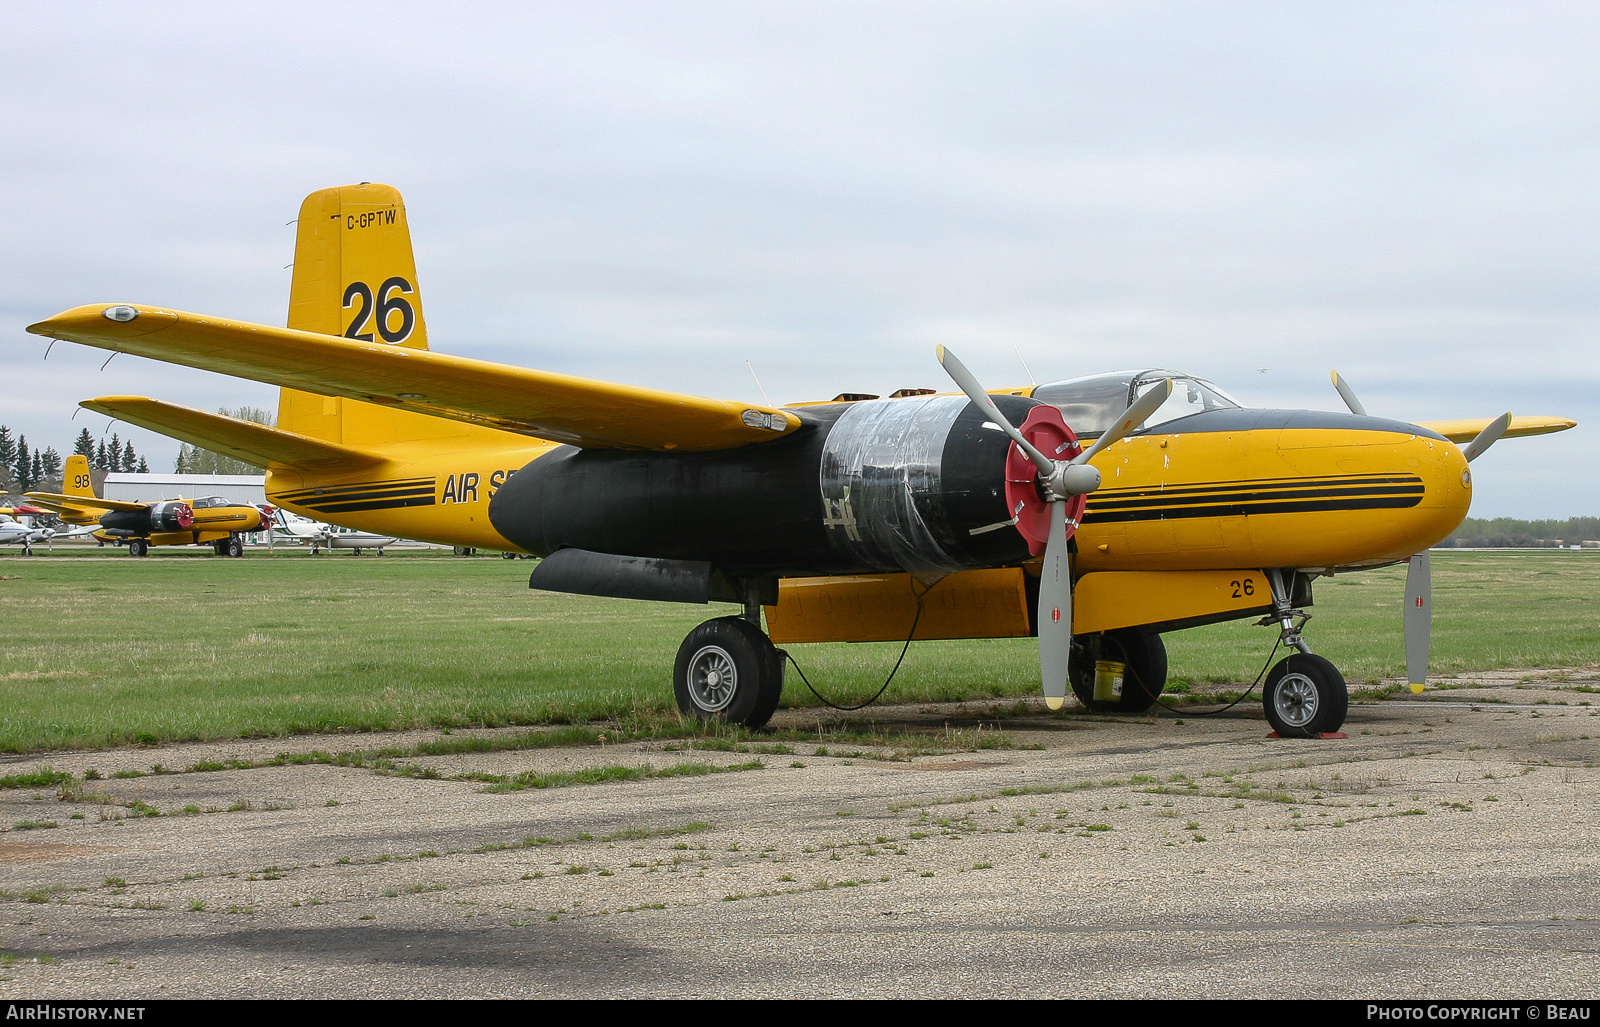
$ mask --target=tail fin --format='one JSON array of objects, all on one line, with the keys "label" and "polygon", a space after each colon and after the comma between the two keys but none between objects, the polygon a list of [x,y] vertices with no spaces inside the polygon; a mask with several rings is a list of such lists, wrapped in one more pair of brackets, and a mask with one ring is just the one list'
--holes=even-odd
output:
[{"label": "tail fin", "polygon": [[73,454],[66,458],[63,473],[63,495],[95,498],[91,473],[87,457],[81,454]]},{"label": "tail fin", "polygon": [[[364,183],[318,190],[306,198],[300,210],[287,327],[427,350],[426,329],[404,203],[398,190],[386,184]],[[277,424],[284,431],[337,443],[356,445],[454,437],[472,433],[466,425],[405,411],[397,411],[357,401],[282,389]]]}]

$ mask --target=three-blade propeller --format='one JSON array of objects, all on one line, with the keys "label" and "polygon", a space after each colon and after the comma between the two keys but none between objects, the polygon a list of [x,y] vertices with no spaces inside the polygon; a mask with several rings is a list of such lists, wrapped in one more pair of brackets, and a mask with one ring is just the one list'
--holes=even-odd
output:
[{"label": "three-blade propeller", "polygon": [[[1408,558],[1404,620],[1404,634],[1409,686],[1413,694],[1421,694],[1425,688],[1431,643],[1431,563],[1429,553],[1425,551]],[[1469,463],[1483,454],[1508,430],[1513,416],[1508,412],[1488,425],[1461,450],[1463,455]],[[1335,370],[1332,374],[1333,384],[1352,413],[1365,417],[1366,411],[1347,383]]]},{"label": "three-blade propeller", "polygon": [[1072,585],[1068,546],[1067,499],[1094,492],[1101,486],[1101,474],[1088,461],[1141,425],[1169,397],[1173,383],[1166,379],[1137,399],[1092,446],[1069,460],[1057,461],[1044,454],[1005,418],[972,373],[941,344],[936,353],[944,369],[979,410],[1008,436],[1037,468],[1040,495],[1050,506],[1048,533],[1041,571],[1037,618],[1042,686],[1049,709],[1061,709],[1067,695],[1072,631]]}]

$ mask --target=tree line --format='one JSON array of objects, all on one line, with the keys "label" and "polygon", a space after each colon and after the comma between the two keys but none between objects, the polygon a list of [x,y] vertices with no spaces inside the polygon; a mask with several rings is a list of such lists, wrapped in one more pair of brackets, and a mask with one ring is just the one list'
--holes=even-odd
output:
[{"label": "tree line", "polygon": [[[64,457],[53,447],[36,448],[23,436],[13,434],[8,426],[0,425],[0,494],[33,491],[62,492]],[[109,438],[96,439],[86,427],[77,436],[71,453],[84,455],[88,460],[97,488],[106,473],[151,473],[147,458],[136,453],[131,440],[124,440],[114,431]],[[263,471],[261,467],[201,448],[182,444],[173,470],[177,473],[204,474],[257,474]],[[270,411],[251,407],[219,408],[219,413],[232,418],[273,426],[276,418]]]},{"label": "tree line", "polygon": [[1468,517],[1448,539],[1440,543],[1441,547],[1495,548],[1504,547],[1531,548],[1577,545],[1584,541],[1600,540],[1600,517],[1574,517],[1563,520],[1521,520],[1510,518],[1479,519]]},{"label": "tree line", "polygon": [[[34,448],[23,435],[14,436],[8,426],[0,424],[0,484],[6,492],[61,491],[64,458],[54,447]],[[148,461],[136,453],[131,441],[124,441],[114,432],[108,440],[102,438],[97,440],[86,427],[78,435],[71,453],[84,455],[93,470],[103,473],[149,473]]]}]

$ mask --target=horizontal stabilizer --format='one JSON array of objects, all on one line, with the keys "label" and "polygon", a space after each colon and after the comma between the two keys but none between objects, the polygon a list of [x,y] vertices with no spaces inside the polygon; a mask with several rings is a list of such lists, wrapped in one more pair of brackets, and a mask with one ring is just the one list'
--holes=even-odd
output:
[{"label": "horizontal stabilizer", "polygon": [[276,464],[304,470],[354,469],[379,463],[382,457],[364,451],[233,418],[137,396],[107,396],[81,402],[81,407],[160,433],[198,447],[261,467]]},{"label": "horizontal stabilizer", "polygon": [[148,510],[151,504],[135,502],[101,499],[90,496],[80,496],[30,492],[25,495],[42,506],[59,512],[82,508],[89,510],[104,510],[134,512]]},{"label": "horizontal stabilizer", "polygon": [[100,304],[75,308],[27,328],[31,333],[241,377],[287,388],[400,408],[582,447],[690,452],[729,449],[777,439],[796,432],[804,423],[798,415],[775,408],[708,399],[492,363],[423,350],[217,318],[147,306]]},{"label": "horizontal stabilizer", "polygon": [[[1444,421],[1414,422],[1419,426],[1433,431],[1454,442],[1460,443],[1472,441],[1497,418],[1471,418]],[[1577,422],[1566,418],[1546,416],[1515,416],[1502,437],[1507,438],[1537,435],[1562,431],[1575,427]]]}]

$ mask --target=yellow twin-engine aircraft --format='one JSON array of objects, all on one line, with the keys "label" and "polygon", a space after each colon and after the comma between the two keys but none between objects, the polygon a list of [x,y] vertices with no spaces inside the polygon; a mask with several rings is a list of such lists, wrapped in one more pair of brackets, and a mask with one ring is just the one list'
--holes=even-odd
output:
[{"label": "yellow twin-engine aircraft", "polygon": [[98,499],[94,494],[87,458],[79,454],[68,457],[64,470],[64,494],[31,492],[26,495],[40,505],[54,510],[64,522],[75,525],[100,525],[92,534],[101,541],[126,542],[130,556],[146,556],[150,547],[210,544],[218,556],[243,556],[242,534],[270,526],[269,514],[251,505],[230,502],[219,497],[189,500],[177,499],[151,503]]},{"label": "yellow twin-engine aircraft", "polygon": [[396,189],[366,183],[314,192],[301,207],[287,329],[120,302],[79,307],[28,328],[33,333],[280,385],[277,429],[136,397],[102,397],[83,406],[267,468],[269,500],[299,514],[385,534],[545,557],[530,579],[532,588],[649,600],[742,603],[744,615],[710,620],[691,632],[676,655],[674,691],[686,714],[760,726],[778,704],[785,663],[773,643],[1038,636],[1045,698],[1059,709],[1069,688],[1094,710],[1145,710],[1161,692],[1167,671],[1161,632],[1249,616],[1277,626],[1293,652],[1269,673],[1265,715],[1281,735],[1333,733],[1346,716],[1346,686],[1336,667],[1311,653],[1300,633],[1315,576],[1409,560],[1407,647],[1415,687],[1425,674],[1429,608],[1427,550],[1462,522],[1472,494],[1467,463],[1500,436],[1560,431],[1573,421],[1530,417],[1417,425],[1367,416],[1341,381],[1351,413],[1249,409],[1196,377],[1156,369],[1108,374],[988,393],[947,349],[938,354],[961,393],[904,390],[887,399],[852,394],[783,408],[713,400],[429,353],[404,206]]}]

